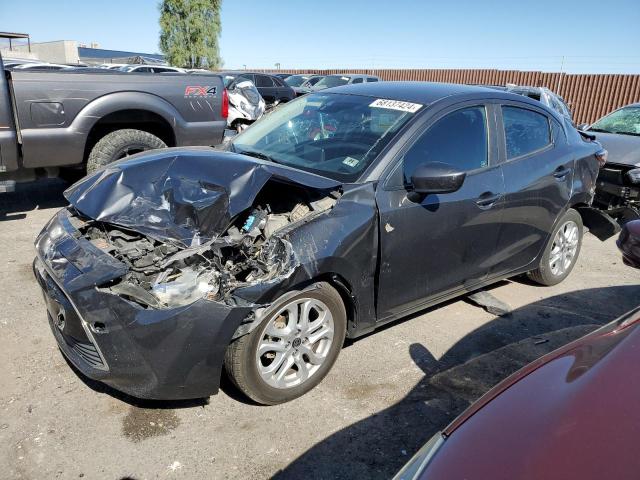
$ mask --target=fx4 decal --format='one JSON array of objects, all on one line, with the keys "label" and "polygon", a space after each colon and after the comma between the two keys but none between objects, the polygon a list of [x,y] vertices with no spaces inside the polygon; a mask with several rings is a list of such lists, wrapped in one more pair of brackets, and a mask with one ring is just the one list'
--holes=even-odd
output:
[{"label": "fx4 decal", "polygon": [[186,86],[184,96],[187,97],[206,97],[215,96],[217,92],[217,86]]}]

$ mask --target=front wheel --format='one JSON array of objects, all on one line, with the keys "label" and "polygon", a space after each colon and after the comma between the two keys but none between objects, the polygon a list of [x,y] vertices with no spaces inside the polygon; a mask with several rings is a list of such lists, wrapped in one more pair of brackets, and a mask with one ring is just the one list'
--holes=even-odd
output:
[{"label": "front wheel", "polygon": [[261,404],[272,405],[286,402],[305,394],[319,384],[329,371],[336,360],[345,338],[347,320],[345,306],[339,293],[327,283],[319,282],[293,295],[287,294],[273,304],[271,312],[260,325],[251,332],[230,344],[225,355],[225,368],[234,384],[248,397]]},{"label": "front wheel", "polygon": [[536,270],[529,272],[529,277],[534,281],[542,285],[549,286],[555,285],[561,282],[568,276],[575,265],[581,248],[583,233],[583,223],[580,215],[575,209],[569,209],[560,220],[550,236],[542,256],[539,266]]}]

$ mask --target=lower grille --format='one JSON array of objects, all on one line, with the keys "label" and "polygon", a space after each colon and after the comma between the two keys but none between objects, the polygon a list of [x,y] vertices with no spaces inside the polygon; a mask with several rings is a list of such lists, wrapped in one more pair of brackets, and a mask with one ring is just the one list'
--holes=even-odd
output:
[{"label": "lower grille", "polygon": [[100,356],[95,346],[91,343],[87,343],[79,342],[72,338],[65,338],[66,343],[68,344],[70,348],[82,358],[91,366],[95,368],[103,368],[104,365]]},{"label": "lower grille", "polygon": [[59,343],[64,342],[69,349],[73,351],[91,367],[101,369],[107,369],[96,347],[93,343],[80,341],[69,335],[66,335],[60,331],[53,321],[51,315],[48,313],[49,320],[54,334],[57,338]]}]

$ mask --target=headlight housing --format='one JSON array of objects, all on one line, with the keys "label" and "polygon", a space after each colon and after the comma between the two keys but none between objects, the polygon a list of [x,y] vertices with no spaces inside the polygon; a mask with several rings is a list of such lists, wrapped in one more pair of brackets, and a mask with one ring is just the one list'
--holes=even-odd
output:
[{"label": "headlight housing", "polygon": [[632,169],[627,172],[627,176],[630,182],[634,184],[640,184],[640,168],[636,168]]},{"label": "headlight housing", "polygon": [[196,301],[203,297],[217,294],[219,287],[218,272],[204,270],[199,272],[191,268],[185,268],[173,279],[156,283],[151,287],[151,292],[156,299],[161,303],[170,307],[174,307],[187,305]]},{"label": "headlight housing", "polygon": [[422,447],[396,475],[393,480],[415,480],[422,474],[439,449],[443,445],[445,438],[440,431],[438,432]]}]

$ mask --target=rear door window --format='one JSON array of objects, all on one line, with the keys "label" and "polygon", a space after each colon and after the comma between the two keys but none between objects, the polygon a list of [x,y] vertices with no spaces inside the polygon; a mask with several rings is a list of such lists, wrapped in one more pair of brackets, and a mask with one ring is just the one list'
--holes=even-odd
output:
[{"label": "rear door window", "polygon": [[548,117],[540,113],[528,109],[510,106],[502,106],[502,113],[505,136],[507,158],[508,160],[530,154],[542,149],[551,144],[551,137]]},{"label": "rear door window", "polygon": [[256,81],[256,87],[260,88],[273,87],[274,87],[274,84],[271,78],[267,76],[263,75],[255,75]]},{"label": "rear door window", "polygon": [[373,77],[368,77],[367,80],[367,82],[377,82],[378,80],[377,78]]}]

